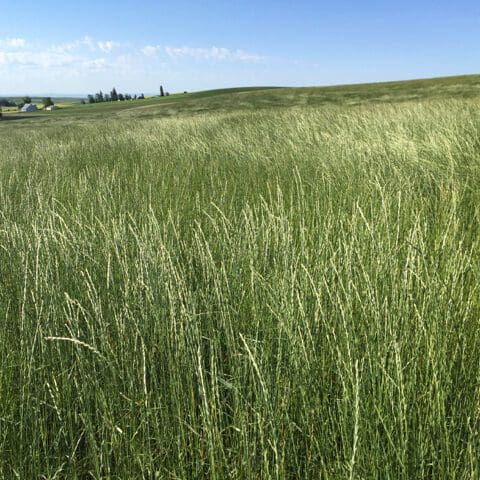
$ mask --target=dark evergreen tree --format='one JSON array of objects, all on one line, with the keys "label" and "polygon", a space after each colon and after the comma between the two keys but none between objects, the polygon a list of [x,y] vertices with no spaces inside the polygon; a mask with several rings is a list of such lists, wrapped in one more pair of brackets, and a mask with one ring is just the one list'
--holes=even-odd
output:
[{"label": "dark evergreen tree", "polygon": [[93,95],[89,94],[87,98],[88,99],[88,103],[92,104],[95,103],[95,99]]},{"label": "dark evergreen tree", "polygon": [[160,95],[161,97],[165,96],[164,90],[162,85],[161,87],[160,85]]},{"label": "dark evergreen tree", "polygon": [[115,86],[110,93],[111,101],[117,101],[119,99],[118,96],[117,92],[115,88]]}]

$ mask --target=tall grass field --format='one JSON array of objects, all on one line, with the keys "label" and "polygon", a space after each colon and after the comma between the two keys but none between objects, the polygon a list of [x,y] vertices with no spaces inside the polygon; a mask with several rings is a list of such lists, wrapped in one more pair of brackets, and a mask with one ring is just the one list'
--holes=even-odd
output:
[{"label": "tall grass field", "polygon": [[248,93],[238,94],[239,107],[188,115],[188,102],[179,115],[161,116],[162,105],[100,118],[62,115],[0,121],[0,479],[379,479],[480,479],[480,96],[459,97],[454,95],[379,101],[344,102],[263,106],[257,91],[258,108],[240,108]]}]

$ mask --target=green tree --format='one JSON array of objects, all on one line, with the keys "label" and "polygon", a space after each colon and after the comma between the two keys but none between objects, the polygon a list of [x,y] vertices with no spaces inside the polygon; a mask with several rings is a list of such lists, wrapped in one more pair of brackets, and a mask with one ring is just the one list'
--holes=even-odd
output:
[{"label": "green tree", "polygon": [[162,84],[160,87],[160,95],[161,97],[165,96],[164,90]]},{"label": "green tree", "polygon": [[4,106],[5,107],[15,107],[16,105],[15,103],[11,101],[6,98],[1,98],[0,101],[0,107]]},{"label": "green tree", "polygon": [[42,100],[42,102],[44,106],[44,108],[54,105],[54,103],[51,97],[44,97]]},{"label": "green tree", "polygon": [[117,92],[115,88],[116,87],[114,87],[111,92],[110,95],[112,101],[117,101],[119,99],[118,96]]},{"label": "green tree", "polygon": [[32,100],[30,96],[24,96],[22,99],[23,104],[32,103]]},{"label": "green tree", "polygon": [[92,104],[95,103],[95,99],[93,95],[89,94],[87,98],[88,99],[88,103]]}]

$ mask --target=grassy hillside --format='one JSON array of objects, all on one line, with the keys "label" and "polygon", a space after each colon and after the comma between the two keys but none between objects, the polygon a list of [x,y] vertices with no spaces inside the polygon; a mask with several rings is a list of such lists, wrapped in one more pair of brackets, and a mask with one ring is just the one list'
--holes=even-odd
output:
[{"label": "grassy hillside", "polygon": [[[89,104],[81,105],[79,99],[74,99],[72,102],[67,99],[54,99],[56,103],[62,107],[60,111],[48,112],[41,111],[30,113],[26,115],[20,114],[16,108],[5,108],[4,110],[7,114],[5,120],[23,120],[29,123],[28,121],[50,121],[53,116],[69,117],[70,120],[81,119],[100,119],[103,117],[109,117],[125,110],[140,109],[140,113],[147,107],[157,106],[161,107],[174,104],[185,103],[194,105],[196,101],[208,99],[226,94],[230,95],[238,93],[244,93],[253,92],[258,90],[265,91],[273,87],[248,87],[244,88],[235,88],[204,91],[184,94],[183,92],[162,97],[147,97],[141,100],[121,101]],[[31,99],[41,107],[41,99]]]},{"label": "grassy hillside", "polygon": [[465,76],[383,83],[322,87],[292,88],[257,87],[224,89],[171,95],[167,97],[152,97],[142,100],[81,105],[77,103],[64,104],[61,110],[53,112],[40,112],[24,115],[16,113],[6,115],[6,119],[23,120],[23,123],[58,121],[58,117],[63,117],[64,121],[90,122],[96,120],[112,119],[118,117],[133,116],[137,119],[148,119],[166,117],[192,116],[196,114],[219,113],[260,110],[276,108],[305,107],[321,107],[329,105],[340,105],[351,106],[378,103],[396,103],[410,101],[425,101],[447,99],[468,99],[480,97],[480,75]]},{"label": "grassy hillside", "polygon": [[480,119],[479,76],[416,82],[327,88],[191,94],[173,101],[153,100],[132,108],[106,105],[1,122],[0,179],[0,372],[0,478],[125,479],[129,478],[348,479],[480,478],[480,338],[478,334],[480,257]]}]

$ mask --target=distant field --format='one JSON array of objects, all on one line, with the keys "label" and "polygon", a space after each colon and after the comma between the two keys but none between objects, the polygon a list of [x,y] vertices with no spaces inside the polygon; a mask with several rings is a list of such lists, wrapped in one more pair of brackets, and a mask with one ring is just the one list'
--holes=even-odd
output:
[{"label": "distant field", "polygon": [[7,114],[0,124],[0,337],[0,478],[97,479],[480,479],[480,288],[480,75],[432,80],[321,88],[259,89],[202,92],[133,102],[74,106],[50,113]]},{"label": "distant field", "polygon": [[328,105],[337,105],[352,106],[364,104],[449,99],[480,98],[480,75],[466,76],[396,82],[325,87],[288,88],[260,87],[239,88],[175,94],[163,97],[150,97],[142,100],[81,105],[65,101],[64,106],[69,105],[71,108],[49,113],[43,112],[34,113],[24,117],[25,121],[51,120],[53,116],[68,116],[70,121],[90,121],[96,119],[131,116],[147,119],[151,118],[189,116],[208,113],[222,113],[278,108],[302,107],[313,108]]},{"label": "distant field", "polygon": [[[55,104],[61,108],[68,108],[80,105],[81,99],[77,98],[58,97],[53,99]],[[19,108],[16,106],[12,106],[8,107],[1,107],[2,113],[11,115],[14,114],[19,113]],[[42,102],[42,98],[32,97],[32,103],[36,105],[39,109],[43,109],[44,106]],[[9,98],[7,99],[9,100],[17,105],[22,103],[22,99],[17,97]]]},{"label": "distant field", "polygon": [[[270,89],[267,87],[250,87],[248,88],[237,88],[205,91],[187,94],[182,93],[172,94],[168,96],[160,97],[147,97],[141,100],[135,100],[97,103],[91,104],[87,103],[83,105],[80,103],[81,99],[54,99],[55,103],[59,106],[64,108],[68,107],[68,111],[57,111],[52,114],[57,115],[64,115],[68,116],[72,119],[78,118],[83,119],[87,116],[91,118],[99,118],[116,114],[125,110],[138,109],[142,112],[146,107],[182,104],[186,102],[187,106],[193,112],[193,108],[191,104],[201,100],[207,100],[218,96],[252,92],[259,90],[264,91]],[[19,119],[29,120],[33,118],[37,121],[53,117],[51,112],[40,112],[31,112],[26,115],[22,115]],[[11,114],[18,113],[18,109],[14,107],[4,107],[2,112]],[[39,108],[42,106],[41,99],[32,99],[32,102],[37,104]],[[6,115],[7,119],[17,115],[10,116]],[[12,99],[18,102],[22,99]]]},{"label": "distant field", "polygon": [[[72,97],[54,97],[55,102],[57,102],[69,104],[76,104],[80,103],[81,99],[82,98]],[[8,99],[17,104],[21,102],[22,102],[22,97],[9,97]],[[41,104],[44,97],[31,97],[32,101],[32,103],[37,103]]]}]

